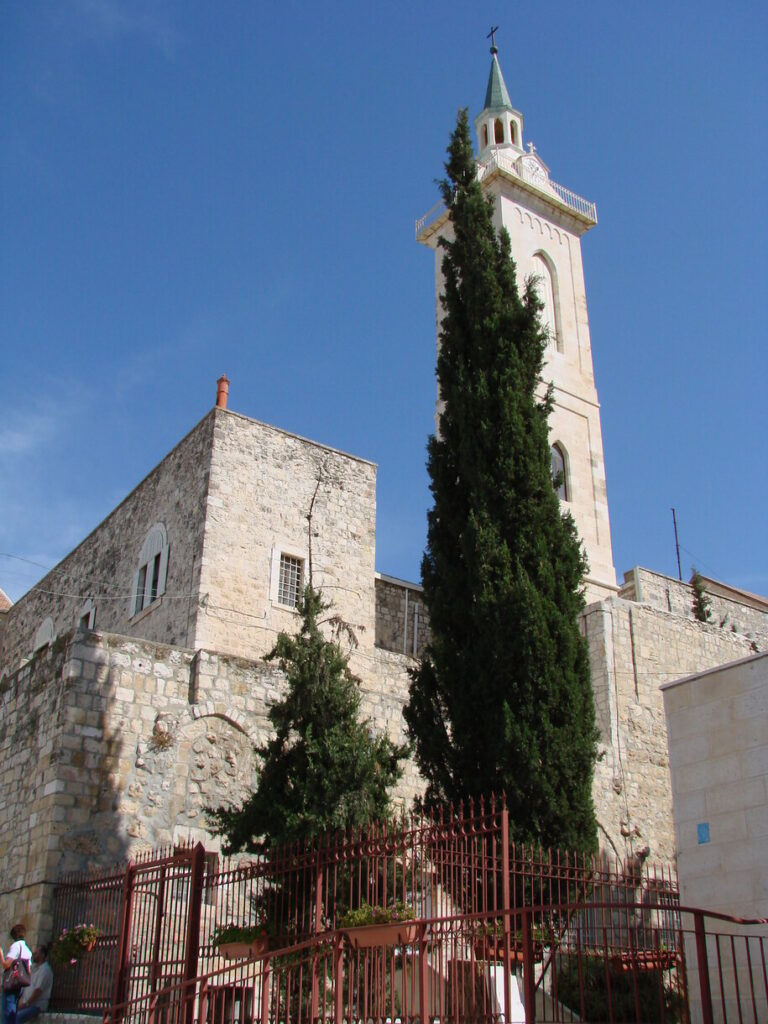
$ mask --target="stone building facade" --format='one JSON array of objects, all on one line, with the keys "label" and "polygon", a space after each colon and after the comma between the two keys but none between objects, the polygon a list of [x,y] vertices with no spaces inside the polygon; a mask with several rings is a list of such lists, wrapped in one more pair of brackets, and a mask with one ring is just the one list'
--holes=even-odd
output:
[{"label": "stone building facade", "polygon": [[[349,654],[371,727],[402,743],[409,674],[429,640],[429,626],[419,586],[375,572],[376,465],[240,415],[217,404],[141,483],[38,585],[11,607],[0,601],[0,861],[6,868],[0,892],[0,919],[25,921],[43,934],[50,925],[51,885],[62,872],[115,861],[142,847],[200,838],[217,848],[205,828],[205,806],[240,803],[257,778],[253,747],[267,738],[268,710],[284,683],[277,668],[263,659],[280,631],[296,629],[296,594],[309,575],[358,637]],[[633,569],[618,590],[612,561],[599,412],[594,384],[579,239],[596,221],[594,207],[553,183],[539,157],[522,149],[522,115],[511,107],[495,56],[485,108],[478,120],[482,176],[500,223],[509,228],[520,270],[543,274],[551,345],[547,364],[557,393],[552,435],[565,461],[567,501],[585,544],[592,569],[582,627],[588,643],[601,743],[594,793],[602,841],[622,857],[647,844],[655,858],[675,857],[670,781],[661,684],[768,648],[768,602],[707,580],[713,607],[712,623],[694,620],[690,586],[643,569]],[[408,763],[395,798],[409,804],[422,786],[414,764]],[[434,247],[447,226],[439,213],[419,226],[420,240]]]},{"label": "stone building facade", "polygon": [[[212,850],[218,844],[205,830],[205,806],[240,803],[257,778],[253,746],[268,738],[268,710],[284,686],[279,669],[262,659],[280,630],[294,630],[298,616],[285,590],[284,565],[309,572],[308,514],[311,508],[313,578],[358,635],[350,662],[361,683],[363,710],[373,728],[402,743],[409,674],[430,635],[419,586],[374,572],[375,465],[216,407],[42,583],[5,612],[0,643],[0,856],[8,881],[0,895],[0,914],[49,926],[51,881],[66,871],[112,862],[142,847],[202,838]],[[768,639],[768,611],[730,599],[729,624],[703,624],[692,618],[690,586],[636,568],[618,596],[591,603],[582,615],[603,746],[595,778],[595,800],[604,844],[622,855],[646,843],[659,859],[675,856],[661,682],[745,656]],[[415,766],[409,762],[394,798],[407,806],[422,788]],[[28,837],[18,843],[18,821],[28,822]]]}]

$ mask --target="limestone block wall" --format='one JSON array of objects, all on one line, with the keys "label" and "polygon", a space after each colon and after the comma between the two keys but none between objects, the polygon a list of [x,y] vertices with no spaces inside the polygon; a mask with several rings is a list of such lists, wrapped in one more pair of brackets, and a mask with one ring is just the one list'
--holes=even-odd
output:
[{"label": "limestone block wall", "polygon": [[421,658],[431,636],[428,614],[424,605],[422,589],[419,585],[403,581],[377,573],[375,581],[375,646],[394,652],[406,654],[415,658]]},{"label": "limestone block wall", "polygon": [[[51,572],[9,609],[0,639],[0,673],[16,671],[22,660],[31,656],[36,632],[46,618],[52,617],[55,635],[68,632],[76,625],[88,600],[95,606],[95,628],[127,635],[138,635],[161,642],[188,645],[191,641],[199,573],[214,416],[211,412],[184,438],[154,470]],[[165,593],[148,608],[134,617],[134,576],[145,537],[156,522],[164,523],[170,547]]]},{"label": "limestone block wall", "polygon": [[192,645],[255,659],[271,649],[278,630],[295,631],[298,621],[296,611],[278,602],[277,585],[281,552],[304,561],[305,580],[309,569],[308,513],[312,511],[312,564],[314,585],[321,588],[332,609],[355,629],[361,647],[374,647],[375,498],[376,467],[368,461],[353,457],[228,411],[216,410],[209,492],[200,578],[200,602]]},{"label": "limestone block wall", "polygon": [[[665,685],[663,691],[668,733],[681,902],[685,905],[706,908],[740,918],[768,918],[768,654],[763,654]],[[762,991],[764,972],[758,936],[765,943],[768,931],[765,925],[747,928],[709,919],[707,927],[721,933],[751,934],[749,952],[740,938],[730,950],[727,939],[719,940],[724,967],[713,986],[716,1007],[723,1004],[723,1019],[741,1019],[736,988],[742,993],[741,1008],[749,1004],[749,993]],[[686,941],[692,1020],[702,1020],[695,946],[692,935]],[[765,997],[759,1005],[765,1011]],[[755,1019],[763,1019],[758,1009]]]},{"label": "limestone block wall", "polygon": [[[52,834],[53,822],[66,812],[68,802],[74,803],[74,796],[65,798],[58,770],[64,737],[75,713],[67,701],[70,680],[62,674],[67,657],[67,643],[58,640],[24,667],[0,681],[0,862],[3,866],[0,888],[0,919],[4,922],[23,921],[30,925],[38,920],[46,898],[45,882],[53,876],[58,860],[55,840]],[[96,728],[96,722],[91,708],[85,706],[80,714],[83,728]],[[91,753],[82,749],[82,758]]]},{"label": "limestone block wall", "polygon": [[623,856],[630,849],[649,844],[654,859],[673,859],[675,854],[669,762],[661,683],[749,655],[750,641],[744,636],[650,607],[614,598],[588,606],[582,618],[588,644],[598,723],[601,735],[602,757],[595,769],[595,802],[604,840]]},{"label": "limestone block wall", "polygon": [[768,918],[768,654],[762,654],[664,685],[663,692],[668,736],[681,899],[684,904],[704,907],[742,918]]},{"label": "limestone block wall", "polygon": [[[746,595],[740,596],[735,592],[731,592],[732,596],[727,596],[728,589],[706,579],[705,584],[710,602],[711,622],[726,630],[739,633],[755,641],[759,649],[768,649],[768,602],[757,597],[750,603]],[[619,596],[636,602],[649,604],[658,608],[693,620],[693,590],[689,584],[668,576],[640,567],[636,567],[625,574]],[[714,592],[716,588],[721,592]]]},{"label": "limestone block wall", "polygon": [[[0,907],[3,920],[24,920],[35,936],[50,937],[52,884],[61,874],[122,860],[138,849],[171,844],[183,840],[202,840],[210,851],[219,849],[219,841],[206,831],[205,807],[241,804],[258,779],[253,745],[264,743],[269,734],[268,709],[283,693],[284,677],[274,664],[200,650],[196,651],[113,634],[72,632],[59,638],[0,684],[0,854],[4,868]],[[405,740],[401,710],[407,691],[409,658],[373,648],[355,653],[352,668],[368,680],[361,684],[362,708],[373,729],[386,732],[398,744]],[[397,804],[409,803],[420,789],[418,774],[409,763],[395,798]]]}]

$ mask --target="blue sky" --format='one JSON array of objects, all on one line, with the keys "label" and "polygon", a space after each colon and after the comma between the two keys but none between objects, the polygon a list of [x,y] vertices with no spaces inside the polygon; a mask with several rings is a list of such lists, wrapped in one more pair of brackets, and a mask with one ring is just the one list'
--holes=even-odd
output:
[{"label": "blue sky", "polygon": [[683,564],[755,592],[768,593],[765,510],[768,506],[766,142],[768,7],[763,3],[457,3],[229,3],[107,0],[7,3],[0,9],[0,339],[0,586],[15,600],[88,532],[212,406],[219,374],[231,377],[230,408],[378,462],[377,569],[417,580],[429,497],[423,454],[435,404],[433,255],[414,242],[413,221],[434,203],[448,137],[460,105],[476,114],[482,104],[490,60],[486,32],[498,23],[499,57],[511,97],[553,178],[597,203],[599,224],[583,241],[593,353],[601,406],[615,564],[619,576],[636,563],[677,575],[670,508],[677,507]]}]

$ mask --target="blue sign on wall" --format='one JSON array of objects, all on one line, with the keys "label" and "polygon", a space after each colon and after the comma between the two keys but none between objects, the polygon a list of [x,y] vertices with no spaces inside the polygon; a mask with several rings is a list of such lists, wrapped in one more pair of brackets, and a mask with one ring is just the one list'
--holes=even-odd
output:
[{"label": "blue sign on wall", "polygon": [[710,842],[710,830],[708,822],[702,822],[697,824],[697,834],[698,844],[705,844]]}]

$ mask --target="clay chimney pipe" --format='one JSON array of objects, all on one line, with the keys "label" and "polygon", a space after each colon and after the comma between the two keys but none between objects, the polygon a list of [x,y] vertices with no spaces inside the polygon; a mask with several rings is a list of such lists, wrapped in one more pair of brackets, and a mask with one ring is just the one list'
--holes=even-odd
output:
[{"label": "clay chimney pipe", "polygon": [[229,385],[229,381],[225,374],[222,375],[217,382],[216,408],[226,409],[227,405]]}]

